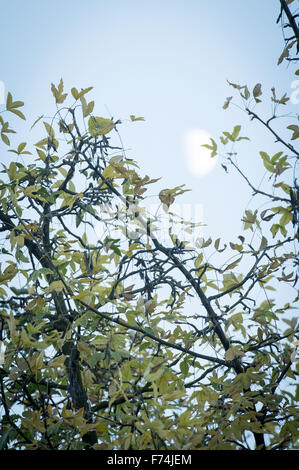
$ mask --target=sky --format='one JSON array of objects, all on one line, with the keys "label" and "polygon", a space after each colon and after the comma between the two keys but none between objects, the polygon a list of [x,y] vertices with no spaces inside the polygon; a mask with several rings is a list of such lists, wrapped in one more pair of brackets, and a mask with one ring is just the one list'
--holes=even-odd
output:
[{"label": "sky", "polygon": [[[0,80],[14,98],[25,102],[26,124],[20,123],[24,136],[17,137],[23,141],[30,135],[34,141],[36,129],[27,133],[35,119],[42,114],[50,116],[56,111],[50,85],[63,78],[65,89],[94,87],[88,97],[96,101],[95,114],[104,117],[113,117],[122,121],[119,131],[128,156],[138,162],[141,174],[155,178],[162,177],[152,194],[157,195],[161,189],[174,187],[183,184],[193,191],[183,194],[178,201],[190,206],[194,215],[195,207],[202,208],[205,235],[231,240],[242,232],[241,218],[245,209],[251,206],[251,192],[232,169],[226,174],[219,159],[207,174],[199,174],[197,157],[200,135],[211,136],[216,140],[223,131],[231,131],[236,124],[242,125],[241,135],[249,136],[252,140],[240,143],[240,166],[258,187],[265,173],[258,154],[261,149],[272,155],[281,149],[257,122],[251,122],[240,108],[232,106],[226,111],[222,107],[227,96],[237,95],[227,82],[247,84],[250,90],[260,82],[267,102],[259,105],[262,117],[271,117],[270,90],[274,85],[279,94],[291,93],[295,67],[285,61],[277,67],[277,60],[284,46],[280,25],[276,24],[279,8],[279,0],[228,0],[158,0],[42,0],[0,0],[1,11],[0,28],[1,53]],[[144,117],[145,121],[130,122],[130,114]],[[295,114],[299,105],[291,104],[287,112]],[[5,155],[2,151],[0,159],[11,158]]]}]

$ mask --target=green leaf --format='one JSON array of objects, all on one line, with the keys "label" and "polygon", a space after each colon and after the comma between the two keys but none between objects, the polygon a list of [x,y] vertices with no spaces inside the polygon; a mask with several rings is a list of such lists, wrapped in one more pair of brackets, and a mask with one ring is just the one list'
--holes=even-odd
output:
[{"label": "green leaf", "polygon": [[186,360],[184,360],[180,362],[179,366],[181,371],[184,376],[187,376],[189,371],[190,365],[188,361]]},{"label": "green leaf", "polygon": [[246,100],[248,100],[250,96],[250,93],[246,85],[244,88],[244,93],[240,93],[241,96]]},{"label": "green leaf", "polygon": [[46,159],[46,154],[41,150],[40,149],[36,149],[36,150],[38,154],[40,159],[44,162]]},{"label": "green leaf", "polygon": [[44,121],[45,122],[43,122],[47,132],[49,136],[53,138],[55,136],[53,128],[48,123]]},{"label": "green leaf", "polygon": [[235,141],[239,134],[241,129],[241,127],[242,126],[238,125],[234,127],[232,135],[232,140]]},{"label": "green leaf", "polygon": [[200,253],[197,257],[194,262],[194,264],[197,269],[201,266],[203,259],[203,253]]},{"label": "green leaf", "polygon": [[12,98],[12,94],[9,92],[8,91],[6,103],[6,107],[8,110],[11,106],[13,101]]},{"label": "green leaf", "polygon": [[271,226],[271,230],[270,228],[273,238],[274,238],[280,228],[280,225],[278,224],[274,224]]},{"label": "green leaf", "polygon": [[223,106],[223,109],[227,109],[233,97],[231,96],[229,97],[227,97],[225,102]]},{"label": "green leaf", "polygon": [[294,44],[295,44],[297,40],[295,40],[290,42],[289,42],[284,49],[278,60],[277,65],[279,65],[283,60],[289,56],[289,49],[291,49]]},{"label": "green leaf", "polygon": [[223,145],[226,145],[228,142],[228,138],[224,138],[223,136],[220,136],[220,140]]},{"label": "green leaf", "polygon": [[17,149],[18,150],[8,150],[9,152],[16,153],[18,155],[22,154],[22,155],[26,154],[30,154],[31,156],[31,152],[27,151],[24,151],[24,149],[26,146],[27,145],[26,142],[21,142],[23,143],[20,143]]},{"label": "green leaf", "polygon": [[40,116],[35,120],[30,129],[30,130],[45,116],[43,115]]},{"label": "green leaf", "polygon": [[88,126],[89,132],[91,136],[104,135],[108,134],[112,130],[113,130],[115,126],[114,122],[110,119],[107,119],[100,117],[91,116],[88,121]]},{"label": "green leaf", "polygon": [[262,238],[260,246],[258,250],[258,251],[262,251],[266,249],[268,245],[268,241],[267,241],[266,237],[262,236]]},{"label": "green leaf", "polygon": [[234,269],[239,263],[241,260],[243,256],[243,255],[240,257],[235,261],[229,264],[223,269],[221,271],[222,273],[228,270]]},{"label": "green leaf", "polygon": [[289,102],[289,96],[288,98],[286,92],[280,99],[276,97],[275,90],[274,86],[271,90],[273,96],[271,98],[272,101],[278,104],[282,104],[285,105],[288,100]]},{"label": "green leaf", "polygon": [[4,143],[9,146],[10,144],[10,142],[7,136],[3,133],[1,133],[1,138]]},{"label": "green leaf", "polygon": [[76,100],[80,99],[81,97],[93,89],[93,87],[89,87],[85,89],[81,89],[80,93],[74,86],[71,90],[72,95],[75,99]]},{"label": "green leaf", "polygon": [[256,103],[261,102],[261,100],[257,98],[262,95],[261,86],[261,85],[259,82],[258,85],[257,83],[253,89],[253,95],[256,102]]},{"label": "green leaf", "polygon": [[9,91],[7,96],[6,107],[9,112],[10,111],[14,108],[16,108],[24,106],[24,102],[20,101],[13,101],[12,96],[10,92]]},{"label": "green leaf", "polygon": [[202,144],[202,147],[204,147],[210,150],[211,150],[211,154],[210,156],[211,158],[217,155],[217,145],[214,139],[212,138],[210,138],[212,145],[204,144]]},{"label": "green leaf", "polygon": [[244,86],[241,86],[237,84],[232,83],[227,80],[227,81],[231,87],[232,86],[234,88],[239,89],[239,90],[244,88]]},{"label": "green leaf", "polygon": [[225,359],[228,361],[232,361],[234,358],[238,357],[242,357],[245,355],[244,352],[235,347],[231,347],[226,351],[225,355]]},{"label": "green leaf", "polygon": [[50,203],[53,204],[55,203],[55,197],[54,195],[49,193],[46,188],[42,187],[37,191],[37,194]]},{"label": "green leaf", "polygon": [[26,142],[23,142],[19,144],[17,150],[18,153],[22,153],[24,149],[26,146]]},{"label": "green leaf", "polygon": [[56,103],[63,103],[65,100],[67,96],[67,93],[63,94],[63,86],[64,88],[62,77],[57,88],[55,86],[52,82],[51,86],[51,90],[56,100]]},{"label": "green leaf", "polygon": [[224,246],[221,250],[219,247],[220,243],[220,238],[219,238],[215,240],[214,246],[216,250],[220,253],[224,251],[226,249],[227,245],[225,243]]},{"label": "green leaf", "polygon": [[79,92],[78,91],[74,86],[71,90],[72,95],[75,99],[76,100],[77,100],[79,96]]},{"label": "green leaf", "polygon": [[299,126],[295,125],[290,125],[286,127],[288,128],[286,129],[289,129],[293,131],[293,136],[292,134],[291,140],[294,140],[298,138],[299,136]]},{"label": "green leaf", "polygon": [[135,115],[130,115],[131,122],[132,121],[143,121],[146,120],[142,117],[135,117]]},{"label": "green leaf", "polygon": [[9,112],[13,113],[20,117],[21,119],[26,120],[26,118],[24,114],[19,110],[15,109],[9,109]]},{"label": "green leaf", "polygon": [[94,101],[91,101],[91,102],[87,104],[86,100],[84,96],[81,96],[80,99],[82,106],[83,117],[87,117],[93,111],[94,107]]},{"label": "green leaf", "polygon": [[112,178],[118,175],[114,167],[110,165],[107,166],[107,168],[106,166],[102,172],[102,176],[107,179],[108,178]]},{"label": "green leaf", "polygon": [[262,158],[263,162],[264,165],[266,169],[272,173],[276,170],[275,169],[273,165],[271,164],[271,160],[269,156],[266,152],[262,151],[259,152]]}]

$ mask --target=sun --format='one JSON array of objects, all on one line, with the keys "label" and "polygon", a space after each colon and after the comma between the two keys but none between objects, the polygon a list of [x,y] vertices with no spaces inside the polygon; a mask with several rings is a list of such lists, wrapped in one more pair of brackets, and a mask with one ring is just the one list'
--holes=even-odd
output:
[{"label": "sun", "polygon": [[215,167],[218,160],[217,156],[211,158],[210,154],[212,154],[210,150],[201,146],[204,144],[212,145],[210,139],[211,137],[209,133],[203,129],[195,128],[187,131],[184,136],[184,152],[186,164],[188,169],[193,175],[198,177],[202,177],[206,175],[212,171]]}]

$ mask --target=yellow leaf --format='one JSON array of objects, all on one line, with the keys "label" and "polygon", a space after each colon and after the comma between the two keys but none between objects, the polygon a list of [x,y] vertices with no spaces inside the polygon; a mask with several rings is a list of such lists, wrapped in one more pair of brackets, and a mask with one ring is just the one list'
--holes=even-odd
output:
[{"label": "yellow leaf", "polygon": [[80,99],[82,107],[83,117],[87,117],[93,110],[94,106],[94,101],[91,101],[91,102],[87,104],[86,100],[84,96],[81,96]]},{"label": "yellow leaf", "polygon": [[88,290],[85,290],[76,295],[71,298],[75,299],[79,299],[84,300],[85,303],[89,305],[92,303],[92,297],[91,292],[88,288]]},{"label": "yellow leaf", "polygon": [[253,90],[253,95],[256,101],[257,102],[261,101],[256,98],[262,94],[261,88],[261,84],[259,83],[257,84],[256,84]]},{"label": "yellow leaf", "polygon": [[267,247],[268,243],[266,237],[263,236],[261,242],[260,246],[258,250],[258,251],[262,251],[263,250]]},{"label": "yellow leaf", "polygon": [[67,95],[68,94],[63,94],[63,80],[61,79],[57,89],[53,83],[51,85],[51,90],[56,100],[56,103],[61,103],[66,99]]},{"label": "yellow leaf", "polygon": [[37,370],[40,370],[43,366],[43,361],[44,351],[41,351],[38,355],[36,359],[36,365],[35,363]]},{"label": "yellow leaf", "polygon": [[46,290],[46,292],[53,292],[51,291],[61,292],[63,290],[64,286],[63,282],[59,280],[57,281],[53,281]]},{"label": "yellow leaf", "polygon": [[29,347],[31,346],[31,342],[29,336],[27,334],[26,330],[23,328],[22,327],[21,333],[21,337],[24,347]]},{"label": "yellow leaf", "polygon": [[203,253],[199,254],[195,260],[194,264],[197,269],[201,266],[203,259]]},{"label": "yellow leaf", "polygon": [[227,109],[229,105],[231,100],[232,100],[233,97],[231,95],[229,98],[228,96],[223,106],[223,109]]},{"label": "yellow leaf", "polygon": [[101,135],[105,135],[111,131],[115,126],[114,122],[110,119],[107,119],[100,117],[91,116],[88,121],[88,126],[90,135],[93,136]]},{"label": "yellow leaf", "polygon": [[160,201],[168,207],[175,201],[175,197],[171,194],[170,189],[165,189],[161,191],[160,190],[159,197]]},{"label": "yellow leaf", "polygon": [[79,341],[77,345],[77,347],[80,353],[81,352],[91,352],[91,348],[90,347],[87,343],[80,341]]},{"label": "yellow leaf", "polygon": [[226,272],[224,271],[230,270],[236,267],[239,263],[242,258],[242,256],[237,259],[237,260],[232,263],[231,263],[225,267],[225,268],[220,271],[222,272]]},{"label": "yellow leaf", "polygon": [[157,305],[157,303],[156,299],[150,299],[144,303],[145,309],[147,314],[153,313]]},{"label": "yellow leaf", "polygon": [[163,395],[163,400],[170,401],[183,397],[186,393],[185,390],[178,390],[171,393]]},{"label": "yellow leaf", "polygon": [[235,358],[239,357],[243,357],[245,354],[244,352],[235,347],[231,347],[226,351],[225,355],[225,359],[228,361],[232,361]]},{"label": "yellow leaf", "polygon": [[53,359],[48,364],[49,367],[60,367],[64,366],[65,361],[66,357],[66,355],[62,355],[58,357]]},{"label": "yellow leaf", "polygon": [[13,279],[17,273],[17,268],[15,263],[11,263],[10,265],[6,267],[3,273],[3,274],[0,275],[0,283]]},{"label": "yellow leaf", "polygon": [[111,178],[115,177],[115,175],[116,173],[114,168],[110,165],[106,167],[102,172],[102,176],[105,178]]},{"label": "yellow leaf", "polygon": [[142,117],[137,117],[134,115],[130,115],[131,122],[132,121],[144,121],[144,118]]}]

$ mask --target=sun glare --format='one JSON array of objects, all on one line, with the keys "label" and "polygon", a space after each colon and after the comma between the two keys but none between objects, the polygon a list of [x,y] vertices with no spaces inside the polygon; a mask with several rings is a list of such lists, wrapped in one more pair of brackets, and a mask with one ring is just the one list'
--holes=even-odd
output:
[{"label": "sun glare", "polygon": [[194,175],[200,177],[204,176],[211,172],[215,167],[217,163],[217,156],[211,158],[211,151],[205,147],[202,147],[203,144],[211,145],[210,135],[207,131],[200,129],[191,129],[186,132],[184,139],[184,148],[186,164],[189,171]]}]

